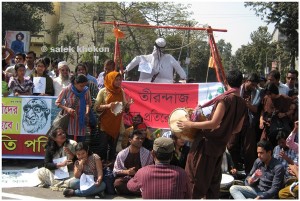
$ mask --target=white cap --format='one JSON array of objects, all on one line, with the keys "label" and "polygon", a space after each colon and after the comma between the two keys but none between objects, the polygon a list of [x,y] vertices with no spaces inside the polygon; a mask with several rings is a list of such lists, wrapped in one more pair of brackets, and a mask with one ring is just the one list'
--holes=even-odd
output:
[{"label": "white cap", "polygon": [[62,68],[64,66],[68,66],[68,63],[66,61],[62,61],[58,63],[58,69]]},{"label": "white cap", "polygon": [[156,39],[155,43],[158,47],[163,48],[166,46],[166,42],[164,38],[160,38]]}]

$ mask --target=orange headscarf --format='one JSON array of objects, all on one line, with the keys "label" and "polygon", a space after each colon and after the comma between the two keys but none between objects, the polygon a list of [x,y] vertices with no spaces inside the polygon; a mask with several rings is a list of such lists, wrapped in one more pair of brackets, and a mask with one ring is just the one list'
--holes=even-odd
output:
[{"label": "orange headscarf", "polygon": [[[112,113],[110,109],[106,109],[102,115],[100,121],[102,130],[104,131],[115,139],[116,139],[119,134],[122,117],[122,113],[116,116]],[[118,72],[114,71],[109,73],[105,76],[104,85],[105,86],[107,95],[106,96],[106,104],[110,104],[109,103],[118,101],[119,102],[123,102],[123,96],[122,89],[119,87],[115,87],[113,84],[117,76],[121,76],[122,75]]]}]

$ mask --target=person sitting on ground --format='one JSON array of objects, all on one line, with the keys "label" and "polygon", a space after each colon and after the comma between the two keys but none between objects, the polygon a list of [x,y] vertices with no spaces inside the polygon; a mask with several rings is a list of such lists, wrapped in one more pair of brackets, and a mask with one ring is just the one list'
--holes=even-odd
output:
[{"label": "person sitting on ground", "polygon": [[155,163],[155,165],[149,165],[138,170],[134,177],[130,179],[127,185],[128,189],[133,192],[140,191],[143,199],[187,199],[191,197],[191,190],[188,177],[185,171],[181,167],[170,165],[170,162],[175,148],[173,140],[169,138],[159,137],[154,142],[152,153]]},{"label": "person sitting on ground", "polygon": [[134,130],[138,130],[144,134],[144,138],[145,138],[143,143],[143,147],[151,151],[153,147],[153,141],[151,137],[151,134],[147,126],[144,122],[140,122],[142,123],[133,123],[135,124],[131,127],[126,129],[123,135],[122,144],[121,142],[122,149],[124,149],[130,145],[129,140],[129,136],[133,131]]},{"label": "person sitting on ground", "polygon": [[224,153],[223,154],[222,164],[221,166],[223,175],[224,174],[228,174],[233,175],[233,177],[237,178],[237,169],[235,167],[234,163],[230,154],[228,150],[226,149]]},{"label": "person sitting on ground", "polygon": [[[96,195],[101,194],[99,195],[104,195],[101,193],[105,191],[106,185],[103,181],[103,169],[101,159],[97,154],[93,154],[89,149],[88,145],[84,142],[80,142],[76,145],[75,149],[76,155],[78,159],[75,163],[74,166],[74,175],[76,179],[70,181],[70,188],[68,188],[63,191],[63,195],[67,197],[75,196],[84,197]],[[89,176],[90,174],[93,178],[94,182],[91,186],[84,190],[83,191],[82,186],[80,182],[81,178],[84,175]]]},{"label": "person sitting on ground", "polygon": [[298,181],[298,172],[299,168],[298,165],[294,164],[295,165],[289,165],[288,169],[289,173],[297,178],[297,180],[292,183],[284,188],[280,190],[278,195],[280,199],[298,199],[299,196],[298,191],[299,182]]},{"label": "person sitting on ground", "polygon": [[[61,180],[54,179],[55,175],[55,170],[60,169],[58,168],[64,167],[71,164],[75,161],[76,157],[75,156],[75,147],[77,144],[77,142],[70,140],[66,138],[66,134],[63,130],[63,129],[59,127],[54,130],[48,137],[48,139],[45,147],[46,151],[45,152],[44,167],[43,167],[39,169],[37,174],[39,179],[40,179],[41,183],[38,187],[46,187],[53,186],[61,181]],[[63,157],[67,158],[62,162],[55,163],[53,160],[58,159]],[[73,176],[72,170],[69,170],[70,177],[71,176]]]},{"label": "person sitting on ground", "polygon": [[231,195],[235,199],[246,199],[250,198],[255,199],[269,199],[276,198],[280,189],[281,189],[284,181],[284,169],[281,163],[276,159],[272,155],[272,145],[270,141],[262,140],[257,143],[257,151],[258,157],[255,161],[253,166],[250,172],[250,176],[246,177],[246,186],[235,185],[231,186],[229,190]]},{"label": "person sitting on ground", "polygon": [[278,145],[274,148],[273,153],[273,157],[279,160],[284,168],[285,170],[285,183],[289,178],[290,180],[290,176],[291,176],[288,171],[288,165],[298,164],[298,155],[294,150],[290,149],[286,146],[286,134],[284,131],[280,130],[277,135],[276,140],[277,138]]},{"label": "person sitting on ground", "polygon": [[138,130],[134,130],[129,137],[130,146],[123,150],[118,153],[114,166],[113,172],[116,178],[114,184],[117,193],[127,195],[140,195],[140,191],[134,191],[132,192],[128,190],[127,185],[128,180],[134,176],[139,169],[148,165],[153,164],[153,158],[149,150],[143,147],[142,146],[145,138],[143,133]]},{"label": "person sitting on ground", "polygon": [[171,136],[174,142],[174,146],[175,148],[173,156],[171,161],[170,164],[173,165],[181,167],[184,169],[186,164],[187,156],[189,152],[190,149],[189,146],[186,145],[186,141],[183,139],[178,137],[173,133]]}]

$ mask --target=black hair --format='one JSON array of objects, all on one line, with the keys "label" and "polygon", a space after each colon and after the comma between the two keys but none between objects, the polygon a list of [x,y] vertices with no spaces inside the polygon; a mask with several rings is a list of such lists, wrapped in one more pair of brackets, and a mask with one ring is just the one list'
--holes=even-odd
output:
[{"label": "black hair", "polygon": [[260,147],[264,149],[265,150],[267,151],[265,152],[271,151],[272,153],[273,148],[272,143],[270,141],[264,140],[262,140],[257,143],[257,147]]},{"label": "black hair", "polygon": [[58,63],[62,61],[59,59],[55,59],[52,63],[51,65],[53,69],[55,66],[58,67]]},{"label": "black hair", "polygon": [[26,55],[22,53],[18,52],[15,54],[15,58],[17,56],[22,56],[23,60],[25,60]]},{"label": "black hair", "polygon": [[129,139],[133,139],[136,134],[136,136],[143,135],[143,134],[141,131],[137,130],[133,130],[129,135]]},{"label": "black hair", "polygon": [[[57,136],[58,130],[62,130],[66,135],[67,137],[67,133],[60,127],[57,127],[56,129],[52,131],[48,137],[47,144],[46,142],[45,148],[48,149],[48,150],[52,156],[57,152],[60,148],[54,140]],[[70,140],[68,139],[66,139],[65,143],[68,144],[70,143]]]},{"label": "black hair", "polygon": [[21,63],[18,63],[20,64],[16,64],[14,67],[16,75],[17,74],[17,70],[20,68],[25,68],[26,69],[25,65]]},{"label": "black hair", "polygon": [[83,83],[88,82],[88,80],[86,76],[82,74],[78,74],[80,75],[73,75],[70,79],[72,84],[75,84],[75,82],[78,83]]},{"label": "black hair", "polygon": [[259,78],[258,74],[254,73],[250,73],[252,74],[248,75],[247,80],[248,81],[256,83],[259,83],[260,78]]},{"label": "black hair", "polygon": [[109,59],[104,62],[104,66],[109,66],[113,68],[114,71],[115,67],[115,62],[113,60]]},{"label": "black hair", "polygon": [[25,39],[24,38],[24,34],[21,32],[20,32],[16,34],[16,40],[18,40],[18,36],[20,35],[21,36],[21,40]]},{"label": "black hair", "polygon": [[280,72],[277,70],[273,70],[269,72],[268,76],[274,77],[276,80],[280,80]]},{"label": "black hair", "polygon": [[279,130],[277,134],[276,139],[277,141],[281,139],[285,139],[285,141],[287,137],[287,133],[283,130]]},{"label": "black hair", "polygon": [[238,69],[234,69],[229,71],[226,73],[226,79],[230,87],[237,88],[239,88],[241,85],[243,81],[243,74]]},{"label": "black hair", "polygon": [[88,74],[88,70],[87,65],[83,63],[79,63],[75,68],[75,73],[77,76],[77,73],[79,66],[84,67],[86,71],[86,74]]},{"label": "black hair", "polygon": [[33,51],[29,51],[29,53],[28,51],[26,55],[31,54],[33,54],[35,60],[36,56],[36,53]]},{"label": "black hair", "polygon": [[43,59],[46,65],[44,66],[47,67],[49,66],[51,61],[50,58],[46,57],[45,57]]},{"label": "black hair", "polygon": [[91,150],[89,148],[88,143],[84,142],[79,142],[75,147],[75,152],[79,151],[84,150],[88,153],[88,157],[89,156],[93,154]]},{"label": "black hair", "polygon": [[265,86],[265,90],[266,94],[268,91],[269,93],[278,95],[279,94],[279,90],[275,83],[267,83],[266,88]]},{"label": "black hair", "polygon": [[289,74],[290,73],[291,74],[295,74],[298,79],[298,71],[294,69],[288,69],[290,70],[286,73]]},{"label": "black hair", "polygon": [[173,152],[167,153],[163,153],[157,152],[153,150],[154,153],[158,161],[159,160],[160,162],[169,161],[171,160],[173,156]]}]

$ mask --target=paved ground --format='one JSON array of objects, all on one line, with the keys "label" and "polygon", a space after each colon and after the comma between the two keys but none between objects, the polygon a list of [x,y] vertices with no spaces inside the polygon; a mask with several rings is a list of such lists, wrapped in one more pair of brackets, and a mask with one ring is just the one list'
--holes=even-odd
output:
[{"label": "paved ground", "polygon": [[[83,200],[90,199],[96,199],[93,197],[88,198],[82,197],[77,197],[65,198],[62,193],[63,192],[57,191],[53,191],[50,189],[41,188],[35,187],[27,187],[9,188],[5,188],[5,186],[2,186],[2,191],[1,196],[2,200],[36,200],[61,199],[66,200],[64,199],[72,200],[85,199]],[[16,159],[3,159],[2,162],[2,170],[9,170],[26,169],[30,169],[36,167],[42,167],[43,165],[43,160]],[[127,196],[127,197],[116,196],[112,195],[105,195],[105,199],[142,199],[140,198]]]}]

